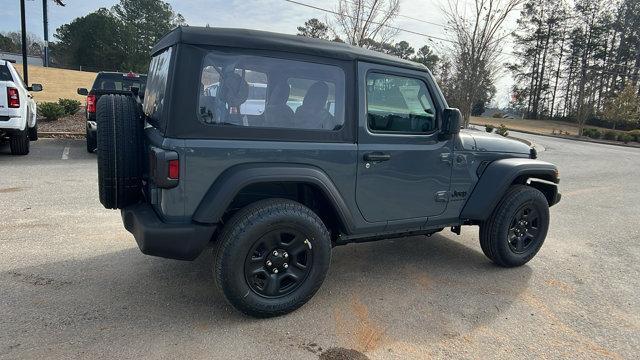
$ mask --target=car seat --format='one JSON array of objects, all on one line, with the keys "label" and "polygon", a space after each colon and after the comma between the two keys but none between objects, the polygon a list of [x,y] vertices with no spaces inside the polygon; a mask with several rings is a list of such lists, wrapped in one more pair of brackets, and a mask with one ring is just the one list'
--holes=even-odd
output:
[{"label": "car seat", "polygon": [[286,82],[282,81],[274,86],[269,95],[268,101],[265,107],[264,116],[265,121],[264,125],[268,127],[286,127],[290,128],[294,127],[294,117],[295,115],[293,111],[287,104],[290,93],[290,87]]},{"label": "car seat", "polygon": [[295,119],[295,128],[312,129],[333,129],[334,127],[332,116],[326,109],[326,105],[328,97],[329,89],[328,85],[324,81],[319,81],[310,86],[303,100],[303,103],[296,110],[294,119]]}]

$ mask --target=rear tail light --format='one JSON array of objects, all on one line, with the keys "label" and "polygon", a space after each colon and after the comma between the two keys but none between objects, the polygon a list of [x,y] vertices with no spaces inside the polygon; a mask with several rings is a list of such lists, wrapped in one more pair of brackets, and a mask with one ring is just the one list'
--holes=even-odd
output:
[{"label": "rear tail light", "polygon": [[96,96],[94,95],[88,95],[86,99],[86,104],[87,112],[91,113],[95,113],[96,111]]},{"label": "rear tail light", "polygon": [[179,162],[178,158],[173,160],[169,160],[168,163],[168,178],[174,180],[178,180],[179,178]]},{"label": "rear tail light", "polygon": [[13,87],[7,87],[7,91],[8,107],[11,108],[19,108],[20,106],[20,101],[18,89]]},{"label": "rear tail light", "polygon": [[180,176],[180,163],[178,154],[174,151],[151,147],[149,155],[149,173],[151,181],[158,187],[167,189],[175,187],[178,185]]}]

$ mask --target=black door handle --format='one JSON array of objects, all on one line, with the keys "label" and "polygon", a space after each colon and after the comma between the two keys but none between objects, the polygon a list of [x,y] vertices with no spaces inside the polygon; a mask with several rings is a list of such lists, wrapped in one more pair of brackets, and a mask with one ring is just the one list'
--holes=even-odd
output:
[{"label": "black door handle", "polygon": [[364,154],[364,160],[367,161],[377,162],[386,161],[390,160],[391,156],[390,154],[378,152],[372,152],[374,153],[370,153]]}]

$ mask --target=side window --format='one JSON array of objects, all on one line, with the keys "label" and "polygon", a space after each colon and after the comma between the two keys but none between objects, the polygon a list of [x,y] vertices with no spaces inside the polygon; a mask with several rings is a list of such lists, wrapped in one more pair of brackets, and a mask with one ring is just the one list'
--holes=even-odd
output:
[{"label": "side window", "polygon": [[344,125],[344,105],[345,79],[344,72],[338,67],[328,65],[281,59],[246,55],[234,55],[211,52],[205,57],[201,78],[198,114],[202,122],[213,125],[317,130],[338,130]]},{"label": "side window", "polygon": [[[298,78],[289,78],[287,82],[290,88],[290,94],[286,105],[290,106],[295,112],[302,104],[305,96],[316,81],[314,80]],[[335,116],[336,91],[334,83],[327,82],[328,92],[327,100],[325,104],[325,108],[331,116]]]},{"label": "side window", "polygon": [[150,64],[144,99],[144,113],[149,117],[155,120],[159,120],[165,100],[166,90],[169,73],[169,67],[171,58],[172,48],[169,48],[153,57]]},{"label": "side window", "polygon": [[366,81],[367,91],[367,120],[369,129],[373,132],[421,134],[426,134],[435,131],[437,127],[435,107],[425,83],[419,79],[379,73],[369,73]]}]

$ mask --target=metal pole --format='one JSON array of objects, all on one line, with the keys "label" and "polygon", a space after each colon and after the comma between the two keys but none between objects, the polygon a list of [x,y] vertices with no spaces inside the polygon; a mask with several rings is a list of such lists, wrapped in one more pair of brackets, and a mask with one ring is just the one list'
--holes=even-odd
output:
[{"label": "metal pole", "polygon": [[49,65],[49,49],[48,26],[48,13],[47,4],[48,0],[42,0],[43,6],[43,17],[44,39],[44,51],[43,55],[44,55],[43,63],[44,67],[48,67]]},{"label": "metal pole", "polygon": [[25,84],[29,85],[28,78],[28,72],[27,55],[26,32],[25,8],[25,0],[20,0],[21,18],[21,33],[22,43],[23,77]]}]

